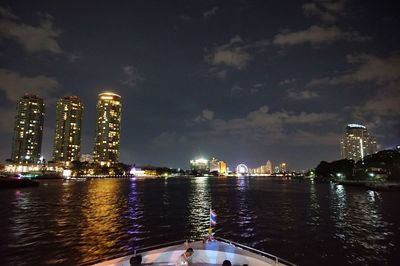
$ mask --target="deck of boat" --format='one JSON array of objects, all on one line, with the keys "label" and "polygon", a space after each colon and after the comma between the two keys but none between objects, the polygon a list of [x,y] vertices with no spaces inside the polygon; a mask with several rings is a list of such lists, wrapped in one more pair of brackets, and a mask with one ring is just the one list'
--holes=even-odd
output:
[{"label": "deck of boat", "polygon": [[[179,257],[186,249],[190,247],[194,249],[194,253],[191,259],[190,265],[197,265],[201,266],[210,265],[222,265],[223,260],[230,260],[233,265],[240,265],[247,264],[251,266],[287,265],[294,265],[273,255],[244,246],[237,243],[233,243],[223,239],[211,241],[205,243],[202,241],[196,241],[188,243],[183,242],[179,244],[137,253],[142,256],[142,265],[175,265],[175,264]],[[133,256],[131,255],[95,264],[97,266],[129,266],[129,259]]]}]

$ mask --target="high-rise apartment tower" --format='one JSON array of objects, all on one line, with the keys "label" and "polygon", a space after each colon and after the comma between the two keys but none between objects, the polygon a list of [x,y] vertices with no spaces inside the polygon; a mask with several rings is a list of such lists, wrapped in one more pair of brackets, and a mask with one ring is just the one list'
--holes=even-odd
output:
[{"label": "high-rise apartment tower", "polygon": [[375,139],[369,133],[366,127],[362,125],[356,124],[348,124],[344,135],[340,142],[341,150],[341,157],[352,160],[357,161],[364,158],[365,156],[376,152],[377,148],[377,143]]},{"label": "high-rise apartment tower", "polygon": [[80,99],[76,96],[68,96],[61,98],[57,101],[56,110],[56,121],[54,141],[53,152],[53,161],[65,162],[79,160],[80,153],[82,120],[83,112],[84,107]]},{"label": "high-rise apartment tower", "polygon": [[97,120],[94,151],[94,161],[102,165],[111,165],[119,161],[120,140],[121,118],[122,107],[121,102],[121,96],[110,92],[106,92],[98,94],[97,111]]},{"label": "high-rise apartment tower", "polygon": [[43,99],[35,95],[30,95],[26,94],[17,102],[17,112],[15,117],[15,121],[11,157],[12,161],[19,163],[38,163],[41,156],[41,152],[42,136],[44,119],[45,105]]}]

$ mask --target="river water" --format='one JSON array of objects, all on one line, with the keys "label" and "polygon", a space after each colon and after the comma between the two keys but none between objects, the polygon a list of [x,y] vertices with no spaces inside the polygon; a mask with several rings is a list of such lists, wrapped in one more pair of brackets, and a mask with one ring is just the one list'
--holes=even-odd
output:
[{"label": "river water", "polygon": [[400,253],[400,192],[376,192],[362,188],[293,180],[278,180],[267,178],[239,178],[175,177],[151,179],[100,179],[84,181],[41,181],[40,187],[15,190],[0,190],[0,265],[73,265],[108,256],[132,252],[137,248],[182,239],[200,237],[207,233],[210,204],[218,214],[217,235],[271,253],[300,265],[399,265]]}]

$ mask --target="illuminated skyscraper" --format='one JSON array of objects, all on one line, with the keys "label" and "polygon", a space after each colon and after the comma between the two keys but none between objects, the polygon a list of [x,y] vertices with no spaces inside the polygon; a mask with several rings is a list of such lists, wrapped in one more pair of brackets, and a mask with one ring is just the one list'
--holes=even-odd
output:
[{"label": "illuminated skyscraper", "polygon": [[219,166],[218,164],[219,160],[215,158],[211,158],[208,162],[209,171],[212,172],[219,172]]},{"label": "illuminated skyscraper", "polygon": [[365,126],[357,124],[347,124],[346,131],[340,143],[341,145],[341,157],[352,160],[357,161],[365,157],[365,156],[376,152],[377,148],[377,144],[375,139],[370,135]]},{"label": "illuminated skyscraper", "polygon": [[279,164],[279,168],[280,172],[285,173],[287,172],[287,163],[283,162]]},{"label": "illuminated skyscraper", "polygon": [[15,119],[11,159],[15,162],[22,163],[22,162],[31,163],[36,163],[40,160],[41,153],[42,135],[44,118],[45,106],[43,99],[38,97],[35,95],[25,95],[18,101],[17,108],[17,113]]},{"label": "illuminated skyscraper", "polygon": [[[211,158],[208,162],[208,170],[211,172],[217,172],[221,175],[223,175],[227,174],[227,166],[226,162],[223,161],[215,158]],[[199,161],[201,166],[201,163],[202,162],[197,160],[197,164],[199,165]],[[207,170],[207,166],[203,169]]]},{"label": "illuminated skyscraper", "polygon": [[80,99],[75,96],[68,96],[61,98],[57,101],[56,110],[56,121],[54,141],[53,152],[53,160],[65,162],[79,160],[81,139],[81,132],[83,109],[83,105]]},{"label": "illuminated skyscraper", "polygon": [[120,140],[121,118],[122,105],[121,104],[121,96],[109,92],[99,93],[97,105],[97,120],[95,141],[94,154],[94,161],[103,165],[110,165],[119,161]]},{"label": "illuminated skyscraper", "polygon": [[191,169],[191,170],[198,171],[208,171],[210,170],[209,165],[209,161],[206,159],[202,158],[198,158],[190,161]]},{"label": "illuminated skyscraper", "polygon": [[272,174],[272,164],[270,160],[269,159],[266,163],[266,174]]},{"label": "illuminated skyscraper", "polygon": [[222,161],[219,161],[218,164],[219,171],[220,175],[226,175],[228,172],[228,170],[226,162]]}]

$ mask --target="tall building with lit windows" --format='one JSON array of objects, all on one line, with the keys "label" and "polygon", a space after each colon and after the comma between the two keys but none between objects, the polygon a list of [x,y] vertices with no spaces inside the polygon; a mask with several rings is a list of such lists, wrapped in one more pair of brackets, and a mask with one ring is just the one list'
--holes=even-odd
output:
[{"label": "tall building with lit windows", "polygon": [[94,162],[103,165],[110,165],[119,161],[120,141],[121,117],[122,106],[121,103],[121,96],[110,92],[105,92],[98,95],[97,110],[97,120],[94,151]]},{"label": "tall building with lit windows", "polygon": [[375,153],[377,150],[377,143],[374,137],[370,136],[369,132],[365,126],[357,124],[348,124],[344,135],[340,142],[341,150],[341,157],[352,160],[357,161],[364,158],[367,155]]},{"label": "tall building with lit windows", "polygon": [[268,174],[272,174],[273,170],[272,172],[272,164],[270,160],[269,159],[266,163],[265,167],[266,171],[265,173]]},{"label": "tall building with lit windows", "polygon": [[80,99],[76,96],[68,96],[61,98],[57,101],[56,110],[56,121],[53,151],[53,160],[60,162],[69,162],[79,160],[80,153],[81,139],[82,116],[84,107]]},{"label": "tall building with lit windows", "polygon": [[41,156],[41,150],[43,126],[44,119],[45,105],[43,99],[35,95],[30,95],[26,94],[17,102],[17,112],[15,117],[15,121],[13,139],[11,159],[15,162],[20,163],[38,163]]},{"label": "tall building with lit windows", "polygon": [[288,163],[283,162],[279,164],[279,169],[281,173],[286,173],[288,169],[287,164]]},{"label": "tall building with lit windows", "polygon": [[218,162],[219,172],[220,175],[226,175],[228,172],[228,168],[226,162],[221,160],[221,161]]},{"label": "tall building with lit windows", "polygon": [[198,159],[190,160],[190,169],[196,171],[206,171],[208,172],[210,170],[209,165],[209,160],[202,158],[196,158]]}]

